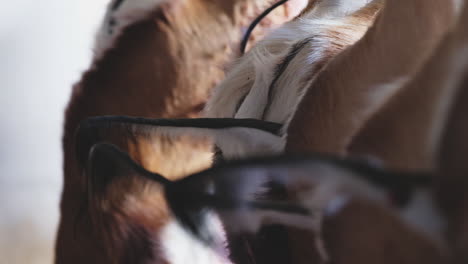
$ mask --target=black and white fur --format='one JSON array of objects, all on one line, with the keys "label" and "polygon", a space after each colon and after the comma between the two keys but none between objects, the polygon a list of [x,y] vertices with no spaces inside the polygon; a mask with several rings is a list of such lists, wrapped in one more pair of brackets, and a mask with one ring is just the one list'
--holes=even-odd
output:
[{"label": "black and white fur", "polygon": [[[276,224],[303,229],[320,235],[322,220],[325,215],[335,214],[345,207],[349,200],[358,197],[372,200],[385,206],[389,206],[388,194],[400,190],[411,190],[429,185],[426,175],[407,173],[391,172],[360,162],[324,156],[258,158],[233,162],[198,173],[174,182],[169,181],[162,176],[147,171],[131,160],[129,156],[110,144],[96,144],[91,150],[88,162],[88,174],[92,186],[99,185],[98,181],[112,182],[112,177],[102,175],[109,175],[108,168],[116,170],[120,167],[131,168],[135,173],[129,173],[129,177],[136,175],[161,184],[165,190],[165,196],[173,215],[177,221],[170,221],[161,234],[164,248],[167,252],[178,252],[179,257],[170,257],[180,259],[194,258],[191,263],[202,263],[209,260],[213,263],[229,263],[226,258],[229,251],[225,231],[229,233],[257,233],[263,225]],[[271,191],[295,192],[296,199],[273,199],[269,196]],[[90,196],[98,195],[95,188],[90,188]],[[183,246],[175,248],[175,240],[179,246],[194,243],[193,247]],[[201,247],[200,242],[209,247]],[[182,263],[180,260],[172,263]],[[198,248],[197,252],[192,251]]]},{"label": "black and white fur", "polygon": [[[328,1],[322,0],[311,10],[292,21],[285,24],[258,43],[234,65],[223,82],[215,88],[205,110],[206,117],[217,117],[254,118],[283,124],[285,129],[308,87],[321,69],[321,65],[331,56],[326,52],[333,46],[338,44],[344,47],[351,45],[362,37],[370,25],[366,23],[357,24],[349,19],[352,14],[368,4],[371,0],[360,0],[352,1],[332,0]],[[330,31],[339,32],[339,37],[335,34],[331,34]]]},{"label": "black and white fur", "polygon": [[114,46],[116,41],[126,27],[144,19],[158,8],[162,4],[170,0],[113,0],[108,5],[105,17],[96,35],[96,41],[94,49],[94,60],[100,59],[108,50]]}]

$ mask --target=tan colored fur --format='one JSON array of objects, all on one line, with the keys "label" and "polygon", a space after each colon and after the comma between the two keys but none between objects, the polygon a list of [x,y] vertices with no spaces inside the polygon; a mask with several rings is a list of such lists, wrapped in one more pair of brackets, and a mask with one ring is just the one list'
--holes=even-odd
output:
[{"label": "tan colored fur", "polygon": [[437,159],[442,131],[446,123],[450,106],[452,105],[458,87],[466,67],[468,66],[468,42],[464,39],[466,34],[463,28],[463,20],[458,25],[442,42],[421,71],[378,112],[368,122],[353,141],[349,151],[354,154],[372,155],[384,161],[386,165],[393,168],[415,170],[420,169],[433,170],[437,168]]},{"label": "tan colored fur", "polygon": [[417,263],[436,264],[440,264],[445,263],[445,257],[442,252],[423,236],[405,224],[395,215],[387,210],[367,201],[354,201],[342,211],[339,215],[326,219],[324,227],[324,236],[325,242],[330,253],[333,257],[333,263],[342,264],[358,264],[369,263],[390,264],[394,263],[409,264]]},{"label": "tan colored fur", "polygon": [[115,181],[98,197],[93,197],[89,204],[89,212],[92,222],[93,228],[92,236],[101,239],[101,243],[105,245],[100,253],[105,256],[107,263],[139,263],[155,259],[155,263],[164,263],[164,256],[154,256],[153,248],[157,248],[159,244],[153,245],[158,242],[151,239],[153,235],[157,234],[167,224],[170,217],[169,209],[165,201],[162,186],[155,183],[144,180],[136,175],[132,175],[126,179],[120,179]]},{"label": "tan colored fur", "polygon": [[[224,76],[222,67],[234,54],[241,37],[242,27],[247,25],[252,17],[262,11],[270,2],[262,0],[255,1],[239,0],[217,1],[200,0],[186,1],[175,0],[165,2],[141,19],[125,28],[111,49],[97,59],[75,87],[65,115],[65,128],[63,141],[64,151],[64,186],[61,205],[61,217],[56,246],[56,263],[109,263],[108,255],[102,254],[106,245],[102,243],[100,235],[93,234],[90,224],[86,220],[87,214],[78,221],[77,216],[86,196],[85,179],[76,161],[74,135],[80,121],[88,117],[100,115],[122,115],[172,118],[197,116],[207,98],[208,92]],[[149,169],[157,171],[162,164],[154,161],[164,159],[144,142],[129,141],[121,137],[117,133],[106,139],[119,145]],[[174,172],[170,171],[171,166],[164,163],[168,177],[180,176],[180,171]],[[278,18],[285,15],[278,11]],[[176,153],[184,149],[174,149]]]},{"label": "tan colored fur", "polygon": [[[301,102],[288,130],[289,136],[287,151],[300,151],[311,150],[323,152],[345,154],[352,139],[359,130],[374,112],[380,108],[389,98],[403,86],[406,79],[414,76],[428,59],[441,40],[451,28],[455,19],[452,2],[418,0],[414,1],[387,1],[382,12],[374,25],[360,41],[333,60],[321,73],[308,89],[304,98]],[[397,81],[394,87],[384,85]],[[419,14],[416,20],[414,14]]]},{"label": "tan colored fur", "polygon": [[[407,169],[432,168],[440,131],[446,117],[446,113],[465,62],[456,60],[462,47],[468,43],[459,40],[461,26],[446,38],[456,20],[453,8],[447,2],[433,1],[387,1],[386,6],[374,26],[360,42],[340,55],[327,66],[309,90],[289,128],[287,152],[317,151],[342,154],[376,155],[392,167]],[[338,216],[339,222],[333,221],[333,232],[325,233],[325,242],[335,263],[402,263],[445,263],[444,257],[427,238],[405,226],[406,231],[389,231],[403,223],[385,223],[389,215],[384,216],[377,211],[382,210],[357,204]],[[299,245],[311,243],[314,239],[304,234],[292,233],[292,243]],[[360,230],[353,227],[353,219],[358,216],[360,227],[367,213],[372,221],[364,223],[365,228]],[[379,97],[372,96],[379,88],[392,90]],[[349,224],[348,230],[339,230],[339,223]],[[370,246],[384,251],[371,253],[366,249]],[[300,257],[309,253],[304,249],[294,254]],[[405,248],[411,248],[411,252],[397,252]],[[411,10],[420,14],[416,21]],[[387,248],[393,248],[392,254],[385,253]],[[391,102],[378,113],[391,97]],[[396,241],[393,247],[387,241]],[[398,32],[398,36],[392,36],[392,32]],[[359,234],[352,235],[357,229]],[[374,233],[370,230],[380,230]]]},{"label": "tan colored fur", "polygon": [[[451,29],[454,18],[450,3],[433,0],[389,0],[375,25],[362,40],[331,61],[310,86],[290,126],[287,151],[320,151],[342,154],[353,153],[378,155],[393,167],[408,168],[430,167],[437,144],[438,131],[450,103],[440,100],[440,95],[450,101],[454,88],[449,81],[453,80],[453,70],[463,66],[453,64],[451,59],[459,47],[461,27],[440,44]],[[123,259],[112,253],[121,251],[122,245],[106,248],[112,252],[104,256],[92,247],[101,246],[93,240],[89,227],[80,223],[77,244],[67,244],[71,239],[71,217],[79,205],[72,200],[83,195],[83,185],[73,159],[73,142],[71,133],[76,127],[77,122],[86,116],[108,114],[126,114],[155,117],[179,117],[195,115],[208,90],[223,74],[215,67],[206,67],[205,59],[214,65],[225,63],[227,55],[211,56],[206,54],[222,54],[221,50],[234,41],[234,37],[215,41],[211,46],[198,39],[194,42],[191,35],[184,32],[173,32],[163,22],[156,27],[162,31],[141,43],[148,49],[156,46],[165,48],[168,52],[157,53],[160,67],[168,70],[167,74],[154,71],[158,67],[139,68],[133,72],[126,72],[133,65],[152,65],[151,60],[146,61],[148,50],[141,50],[119,62],[110,57],[84,77],[84,81],[76,88],[73,103],[69,106],[65,139],[66,163],[66,185],[62,212],[69,216],[62,225],[60,241],[58,263],[106,262],[117,263]],[[443,255],[431,242],[409,227],[386,209],[364,201],[355,201],[342,212],[325,222],[324,241],[333,263],[443,263]],[[127,222],[141,223],[146,229],[156,232],[161,226],[157,220],[166,219],[165,202],[160,200],[159,191],[151,190],[135,200],[131,198],[134,191],[125,184],[115,186],[115,195],[110,196],[110,201],[118,201],[121,193],[128,193],[131,201],[117,205],[123,208]],[[166,155],[176,157],[185,151],[186,144],[172,145],[162,139],[156,152],[147,139],[132,142],[115,135],[107,139],[121,146],[146,167],[155,171],[162,171],[174,179],[187,172],[176,172],[167,164],[160,163],[158,157]],[[164,6],[163,12],[175,12],[178,18],[164,17],[178,28],[196,25],[202,28],[214,16],[200,22],[195,15],[207,8],[211,12],[230,10],[226,16],[235,20],[236,9],[221,9],[215,4],[205,4],[200,0],[188,8]],[[318,256],[311,249],[316,237],[302,230],[288,230],[294,263],[309,263]],[[140,26],[148,30],[152,27],[146,22],[133,26],[120,40],[121,46],[113,51],[117,54],[122,48],[134,51],[131,39]],[[397,129],[389,141],[377,142],[383,135],[381,127],[396,124],[397,120],[409,125]],[[421,110],[402,117],[401,109],[411,109],[414,100],[421,92],[423,86],[429,97],[421,99]],[[226,26],[232,29],[231,23],[222,23],[221,27],[212,29],[212,36],[223,34]],[[109,219],[96,226],[122,220],[111,212]],[[154,214],[144,215],[143,210],[157,204]],[[99,213],[106,212],[108,206],[98,203]],[[121,237],[106,242],[106,246],[125,239]],[[169,86],[153,90],[153,85],[161,83]],[[139,88],[133,93],[127,89],[129,85]],[[457,221],[467,216],[462,213],[457,213]],[[453,230],[463,230],[464,225],[459,225]],[[116,225],[125,228],[126,221]],[[168,38],[163,40],[158,38],[159,34]],[[316,3],[310,0],[310,9]],[[97,87],[110,89],[96,91]],[[87,113],[82,113],[82,109],[89,109]],[[397,144],[405,144],[406,150]],[[60,246],[70,247],[63,251]],[[404,128],[413,132],[406,134]],[[175,65],[162,64],[167,61]],[[418,21],[413,15],[418,13]],[[180,20],[180,15],[188,20]]]}]

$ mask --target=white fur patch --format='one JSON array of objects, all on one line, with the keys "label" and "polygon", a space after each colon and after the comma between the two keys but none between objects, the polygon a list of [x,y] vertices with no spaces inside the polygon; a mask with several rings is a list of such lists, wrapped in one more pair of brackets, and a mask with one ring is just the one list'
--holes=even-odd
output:
[{"label": "white fur patch", "polygon": [[[162,253],[167,261],[172,264],[185,264],[189,263],[198,264],[230,264],[231,262],[228,258],[227,251],[221,251],[210,247],[183,228],[177,221],[171,221],[163,228],[159,234],[158,240],[160,243],[159,248],[155,249],[158,253]],[[207,226],[211,228],[210,230],[204,230],[218,237],[221,237],[226,240],[224,231],[221,224],[218,219],[213,219],[215,215],[209,215],[207,219]]]},{"label": "white fur patch", "polygon": [[440,211],[437,207],[433,198],[429,190],[417,190],[414,195],[410,203],[406,208],[401,211],[401,215],[403,219],[409,223],[410,225],[434,240],[434,241],[441,242],[443,241],[444,231],[446,230],[447,224],[442,215]]},{"label": "white fur patch", "polygon": [[454,11],[456,15],[460,15],[462,11],[465,4],[465,0],[453,0]]},{"label": "white fur patch", "polygon": [[223,152],[224,157],[230,159],[235,159],[256,156],[260,156],[277,154],[283,152],[285,145],[285,140],[278,136],[257,129],[239,128],[229,128],[223,133],[216,134],[216,144]]},{"label": "white fur patch", "polygon": [[[113,0],[109,4],[104,20],[97,34],[94,52],[94,60],[101,58],[105,52],[114,46],[115,42],[122,32],[126,27],[143,19],[157,8],[161,4],[170,0],[124,0],[120,6],[115,10],[111,10],[117,0]],[[111,25],[112,20],[115,21],[115,25]]]},{"label": "white fur patch", "polygon": [[[273,32],[255,46],[236,63],[221,84],[215,88],[205,110],[206,117],[215,117],[253,118],[287,124],[303,96],[318,72],[317,64],[327,57],[333,42],[345,47],[351,45],[361,38],[366,31],[370,23],[366,22],[358,23],[354,20],[352,26],[349,26],[350,21],[344,14],[365,5],[370,0],[358,0],[360,1],[343,1],[347,3],[353,2],[353,5],[337,6],[328,2],[345,4],[340,1],[325,1],[320,5],[299,18],[289,22]],[[289,62],[273,86],[272,85],[278,67],[291,52],[292,48],[305,40],[309,40]],[[338,9],[337,14],[324,11],[327,15],[321,14],[321,8]],[[271,95],[271,101],[267,102],[269,91]],[[332,30],[340,33],[331,35]]]},{"label": "white fur patch", "polygon": [[369,101],[375,103],[375,105],[382,105],[382,103],[392,96],[410,80],[410,78],[406,77],[400,77],[387,83],[381,84],[369,90]]},{"label": "white fur patch", "polygon": [[[393,80],[387,83],[380,84],[368,90],[368,98],[366,106],[366,109],[370,109],[367,111],[374,111],[374,112],[379,110],[378,108],[382,106],[394,95],[402,88],[407,84],[410,78],[406,77],[401,77]],[[361,120],[357,120],[357,122],[362,122]]]},{"label": "white fur patch", "polygon": [[265,106],[268,102],[268,88],[273,76],[278,57],[271,54],[265,49],[256,48],[252,53],[254,67],[256,71],[253,84],[248,94],[236,114],[234,118],[249,118],[262,119],[263,112],[263,108],[257,106]]},{"label": "white fur patch", "polygon": [[255,233],[265,224],[281,224],[287,226],[292,226],[312,231],[319,232],[323,215],[339,213],[347,204],[349,200],[354,197],[359,197],[368,199],[383,204],[387,204],[387,194],[382,190],[357,177],[353,176],[349,170],[343,169],[330,164],[313,163],[308,170],[311,174],[309,175],[304,173],[305,168],[299,168],[297,172],[293,168],[289,168],[283,172],[281,168],[277,169],[275,174],[261,175],[265,170],[252,168],[248,170],[249,175],[248,179],[240,178],[241,182],[236,183],[241,185],[238,189],[238,198],[242,200],[251,200],[258,195],[262,193],[262,189],[265,183],[270,180],[283,184],[287,189],[293,186],[301,186],[301,191],[294,193],[297,197],[299,205],[309,210],[310,214],[306,215],[295,214],[269,210],[254,210],[246,208],[242,208],[227,212],[220,212],[221,219],[226,223],[226,227],[233,232],[243,232],[245,231]]},{"label": "white fur patch", "polygon": [[[387,196],[385,191],[371,184],[365,180],[353,174],[350,170],[339,168],[334,165],[316,164],[309,170],[313,171],[314,179],[317,185],[309,191],[305,192],[299,196],[307,208],[322,208],[323,211],[329,210],[332,201],[338,197],[359,197],[369,199],[384,204],[387,202]],[[312,177],[304,176],[299,182],[308,182],[306,181]]]},{"label": "white fur patch", "polygon": [[350,201],[350,198],[344,195],[339,195],[330,201],[325,209],[325,215],[330,217],[333,216],[337,215],[347,206]]},{"label": "white fur patch", "polygon": [[374,0],[320,0],[316,7],[313,10],[313,15],[318,16],[345,16],[353,13],[365,6]]},{"label": "white fur patch", "polygon": [[293,18],[299,15],[302,11],[308,4],[309,0],[290,0],[286,2],[285,5],[289,14],[288,13],[288,17]]}]

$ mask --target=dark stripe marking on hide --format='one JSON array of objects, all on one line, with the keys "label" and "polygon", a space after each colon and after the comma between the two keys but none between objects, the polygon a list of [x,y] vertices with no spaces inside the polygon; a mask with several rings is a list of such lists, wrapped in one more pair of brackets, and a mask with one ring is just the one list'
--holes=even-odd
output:
[{"label": "dark stripe marking on hide", "polygon": [[[114,28],[117,24],[117,20],[111,14],[108,23],[108,34],[111,35],[114,33]],[[111,13],[116,12],[121,6],[125,0],[117,0],[110,6]]]},{"label": "dark stripe marking on hide", "polygon": [[290,64],[299,53],[302,49],[306,47],[306,45],[312,42],[314,38],[313,37],[309,37],[305,39],[298,42],[292,46],[290,52],[288,53],[280,64],[278,64],[274,74],[274,77],[269,87],[268,94],[268,100],[263,112],[262,119],[263,120],[265,119],[271,104],[273,94],[277,83]]},{"label": "dark stripe marking on hide", "polygon": [[114,126],[121,126],[125,129],[121,132],[128,131],[128,135],[133,135],[132,125],[138,126],[161,127],[186,128],[224,129],[233,128],[242,128],[255,129],[276,135],[280,133],[281,125],[276,123],[252,119],[212,118],[186,119],[154,119],[137,117],[119,116],[101,116],[99,117],[93,117],[83,120],[78,128],[75,136],[76,140],[76,152],[78,161],[83,165],[86,163],[88,154],[91,147],[102,140],[100,133],[101,129],[108,131]]},{"label": "dark stripe marking on hide", "polygon": [[117,0],[112,4],[111,9],[113,11],[115,11],[120,8],[120,7],[123,3],[126,0]]},{"label": "dark stripe marking on hide", "polygon": [[87,128],[92,128],[98,126],[114,123],[126,124],[145,125],[151,126],[172,127],[197,128],[218,129],[237,128],[235,127],[244,128],[249,128],[256,129],[273,134],[278,135],[282,125],[277,123],[253,119],[216,118],[206,118],[184,119],[157,119],[123,116],[102,116],[98,117],[94,117],[84,120],[80,125],[80,127]]}]

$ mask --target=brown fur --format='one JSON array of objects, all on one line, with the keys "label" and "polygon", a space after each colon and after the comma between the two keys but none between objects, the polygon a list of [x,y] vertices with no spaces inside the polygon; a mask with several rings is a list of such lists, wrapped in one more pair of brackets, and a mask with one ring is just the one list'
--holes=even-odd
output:
[{"label": "brown fur", "polygon": [[[458,70],[452,61],[461,43],[454,40],[446,40],[440,47],[439,43],[451,29],[455,17],[449,4],[436,1],[387,1],[386,7],[374,26],[360,42],[339,56],[327,66],[309,90],[290,126],[287,151],[318,151],[339,154],[346,154],[351,143],[351,154],[377,155],[391,166],[406,169],[417,169],[431,167],[436,150],[429,144],[443,123],[447,106],[454,92],[452,81],[454,71]],[[325,222],[324,241],[333,263],[443,263],[443,257],[431,242],[405,226],[396,218],[381,208],[360,203],[348,207],[338,216]],[[429,63],[419,75],[410,84],[402,86],[401,91],[393,100],[366,125],[367,120],[381,107],[392,94],[377,104],[369,103],[369,95],[379,82],[383,84],[399,76],[413,78],[430,57]],[[292,233],[292,242],[299,245],[313,244],[314,238],[303,234]],[[294,254],[300,259],[302,255],[309,255],[305,249]],[[418,110],[414,110],[415,100],[420,102]],[[416,22],[412,9],[419,14]],[[390,32],[400,32],[397,39]],[[439,46],[437,55],[432,57],[434,50]],[[421,32],[419,27],[424,27],[425,31]],[[423,90],[427,96],[420,96]],[[416,48],[419,55],[414,54]],[[363,125],[366,129],[360,131]],[[400,43],[403,38],[404,46]],[[385,47],[392,47],[391,51]]]},{"label": "brown fur", "polygon": [[[78,207],[84,184],[74,161],[72,133],[80,120],[87,116],[107,114],[121,114],[151,117],[179,117],[195,115],[208,90],[223,74],[215,68],[193,62],[211,61],[213,65],[222,64],[227,60],[227,55],[205,57],[213,47],[224,46],[217,43],[231,43],[235,37],[218,40],[211,46],[173,29],[188,27],[178,18],[183,17],[203,28],[206,22],[200,22],[192,12],[219,7],[212,3],[204,6],[201,1],[193,1],[194,7],[189,8],[165,6],[154,14],[161,20],[145,21],[131,27],[120,40],[119,47],[110,52],[95,68],[86,74],[82,82],[77,86],[67,114],[66,134],[64,140],[66,158],[65,169],[67,178],[62,205],[62,224],[59,236],[57,263],[112,263],[140,261],[133,254],[146,256],[148,243],[145,232],[156,232],[167,218],[167,211],[159,191],[150,189],[149,193],[130,188],[128,182],[115,184],[107,199],[121,208],[122,214],[107,210],[108,206],[95,201],[94,228],[108,226],[107,231],[97,232],[81,221],[78,226],[79,233],[73,245],[70,227]],[[290,139],[289,146],[291,151],[314,150],[345,154],[351,141],[371,115],[381,108],[376,105],[364,110],[355,108],[367,99],[349,100],[359,87],[375,88],[368,85],[389,81],[403,73],[411,77],[417,73],[448,30],[442,21],[450,21],[449,5],[435,1],[408,1],[389,5],[375,26],[363,40],[328,66],[308,93],[290,129],[290,135],[304,139],[306,144],[301,146]],[[361,201],[354,203],[338,215],[326,220],[324,236],[325,243],[334,263],[442,263],[442,255],[431,243],[405,225],[385,209]],[[411,106],[409,98],[418,94],[421,83],[430,83],[430,73],[446,74],[428,66],[418,78],[395,97],[369,124],[353,143],[353,151],[366,154],[382,153],[385,160],[398,167],[411,166],[402,162],[405,156],[416,158],[410,164],[428,164],[428,150],[421,148],[391,151],[383,145],[370,145],[368,140],[374,135],[382,135],[379,128],[389,120],[395,123],[395,113],[392,109]],[[164,145],[158,153],[144,140],[128,141],[115,134],[107,139],[131,152],[133,157],[151,170],[160,171],[164,162],[160,162],[166,151]],[[308,263],[318,256],[311,250],[314,237],[300,231],[291,230],[290,234],[294,263]],[[431,127],[433,120],[422,120],[428,113],[439,112],[441,108],[428,103],[431,99],[423,101],[425,107],[413,115],[403,117],[403,122],[417,119],[425,125],[414,128]],[[392,31],[404,32],[402,39],[410,38],[410,47],[403,48],[388,34],[390,25]],[[403,133],[404,129],[397,131],[389,145],[410,141],[416,136]],[[413,12],[417,12],[424,31],[416,34],[410,24],[415,24]],[[466,219],[466,214],[456,212],[458,224],[454,231],[466,228],[459,219]],[[123,203],[119,197],[130,197],[136,193],[143,194],[129,203]],[[235,17],[235,8],[230,9],[228,1],[223,1],[230,18]],[[437,97],[440,91],[432,83],[430,99]],[[345,120],[350,112],[356,114],[356,124]],[[173,178],[181,176],[170,168],[163,171]],[[398,18],[404,27],[395,30],[395,23],[387,22]],[[384,50],[383,43],[396,48],[395,53]],[[156,45],[159,49],[156,57],[147,56]],[[220,33],[213,29],[213,35],[224,34],[225,27],[219,26]],[[437,4],[437,17],[429,12]],[[166,14],[176,12],[178,20]],[[411,142],[416,146],[428,146],[420,142]],[[393,156],[399,151],[404,154],[400,158]],[[174,149],[175,156],[185,151]],[[340,87],[331,91],[338,94],[329,94],[331,87]],[[148,207],[155,211],[145,215]],[[347,73],[335,77],[337,71]],[[425,132],[420,129],[414,133],[418,135]],[[361,55],[364,49],[370,58]],[[354,70],[348,75],[350,64]],[[102,222],[95,220],[101,214]],[[143,36],[144,41],[134,43]],[[164,83],[164,87],[153,85]],[[161,67],[168,72],[161,73]],[[407,58],[417,58],[417,62]],[[381,67],[383,72],[375,72]],[[134,245],[138,248],[125,248]]]},{"label": "brown fur", "polygon": [[440,174],[437,181],[438,197],[441,205],[449,221],[448,235],[450,243],[450,247],[454,256],[453,263],[459,264],[468,262],[468,255],[466,249],[468,246],[468,197],[467,193],[468,183],[468,164],[467,160],[468,154],[468,142],[467,138],[468,132],[468,124],[467,120],[468,110],[468,72],[467,72],[453,108],[452,109],[449,121],[444,133],[439,159],[440,163]]},{"label": "brown fur", "polygon": [[389,264],[396,263],[405,264],[422,263],[429,264],[444,263],[444,256],[441,251],[419,234],[401,222],[399,218],[385,209],[365,201],[354,201],[342,211],[339,215],[326,219],[324,227],[324,238],[326,246],[332,258],[332,263],[339,264],[358,264],[370,263]]},{"label": "brown fur", "polygon": [[[390,96],[384,96],[380,100],[368,99],[371,94],[377,92],[378,86],[393,81],[398,78],[414,76],[430,56],[441,40],[450,29],[454,19],[453,8],[449,2],[417,0],[413,1],[387,1],[383,10],[374,25],[358,43],[335,58],[321,73],[316,80],[308,90],[297,111],[288,130],[288,136],[287,151],[315,151],[344,154],[352,139],[367,120]],[[415,21],[415,13],[419,19]],[[348,117],[351,112],[353,117]],[[392,47],[391,53],[388,47]]]},{"label": "brown fur", "polygon": [[[63,141],[64,151],[64,186],[61,205],[61,217],[56,246],[56,263],[109,263],[109,254],[104,254],[102,249],[106,247],[100,236],[96,237],[87,221],[76,221],[83,199],[86,195],[84,177],[76,161],[74,136],[79,122],[88,117],[100,115],[125,115],[149,117],[165,117],[169,118],[197,116],[210,90],[223,76],[222,66],[231,58],[241,35],[241,27],[246,25],[251,17],[267,5],[268,1],[231,0],[227,1],[195,0],[193,1],[169,1],[161,6],[146,18],[128,27],[117,40],[115,47],[111,49],[84,74],[81,81],[73,88],[73,94],[65,114],[65,129]],[[128,142],[127,139],[115,136],[107,140],[116,143],[124,149],[131,152],[132,156],[152,170],[158,170],[159,164],[153,161],[163,157],[152,156],[145,142]],[[86,213],[80,220],[87,219]]]},{"label": "brown fur", "polygon": [[463,61],[463,54],[459,54],[468,43],[463,36],[466,35],[462,22],[445,38],[423,69],[398,93],[378,112],[373,116],[353,141],[349,151],[355,154],[363,153],[367,155],[373,155],[385,161],[386,165],[393,168],[412,170],[421,169],[437,169],[437,162],[436,158],[440,143],[441,133],[447,119],[449,108],[453,101],[459,83],[467,63]]},{"label": "brown fur", "polygon": [[419,169],[424,168],[435,169],[439,171],[435,186],[441,207],[444,211],[448,219],[448,236],[450,243],[448,247],[453,252],[453,263],[464,263],[468,262],[468,255],[464,252],[468,245],[468,239],[467,210],[468,200],[465,194],[468,185],[466,160],[468,148],[466,137],[468,130],[466,119],[468,111],[466,104],[468,97],[468,80],[466,76],[468,61],[465,54],[468,43],[468,32],[466,28],[468,21],[468,7],[464,6],[459,23],[440,46],[429,62],[416,78],[373,118],[353,143],[352,152],[366,153],[380,156],[389,166],[404,169]]},{"label": "brown fur", "polygon": [[[468,200],[465,194],[468,185],[466,160],[468,147],[466,137],[468,130],[466,119],[468,111],[466,105],[468,94],[466,72],[463,84],[459,85],[468,62],[462,53],[464,47],[468,47],[468,32],[466,28],[468,21],[468,7],[465,7],[457,26],[446,38],[421,72],[379,112],[375,115],[354,140],[351,149],[351,153],[356,154],[375,155],[382,159],[388,166],[403,169],[438,169],[439,173],[435,186],[437,190],[440,203],[448,218],[448,232],[453,263],[464,263],[468,262],[468,256],[465,252],[468,245],[468,239],[467,210]],[[451,106],[455,100],[455,106]]]},{"label": "brown fur", "polygon": [[154,255],[158,246],[158,241],[153,237],[157,236],[159,230],[166,225],[169,218],[169,211],[165,202],[162,188],[155,183],[148,183],[134,176],[128,179],[115,181],[101,194],[102,196],[94,198],[90,203],[90,215],[93,221],[93,236],[97,239],[102,239],[104,247],[101,253],[105,254],[107,263],[140,263],[151,260],[155,263],[165,263],[162,256]]}]

